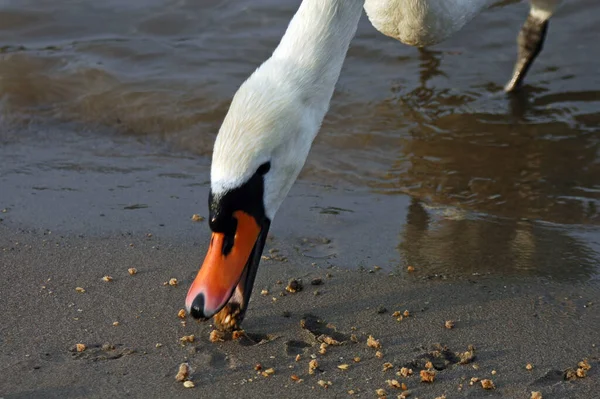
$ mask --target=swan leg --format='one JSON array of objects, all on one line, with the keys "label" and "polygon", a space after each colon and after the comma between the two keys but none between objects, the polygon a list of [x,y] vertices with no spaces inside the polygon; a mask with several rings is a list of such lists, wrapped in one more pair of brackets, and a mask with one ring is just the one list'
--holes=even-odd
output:
[{"label": "swan leg", "polygon": [[510,92],[520,87],[528,71],[536,58],[542,49],[548,26],[549,19],[543,19],[531,13],[530,13],[520,31],[517,42],[518,44],[518,55],[512,77],[503,90]]}]

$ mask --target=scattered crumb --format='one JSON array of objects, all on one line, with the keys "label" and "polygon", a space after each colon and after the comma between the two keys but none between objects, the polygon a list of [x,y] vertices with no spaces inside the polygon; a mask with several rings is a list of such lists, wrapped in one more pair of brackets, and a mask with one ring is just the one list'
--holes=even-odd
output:
[{"label": "scattered crumb", "polygon": [[587,359],[585,359],[577,364],[582,369],[586,371],[590,370],[591,369],[591,365],[589,363]]},{"label": "scattered crumb", "polygon": [[393,368],[393,364],[389,362],[387,362],[383,364],[383,372],[387,372],[386,371]]},{"label": "scattered crumb", "polygon": [[431,361],[427,361],[425,364],[425,368],[428,369],[433,369],[433,365]]},{"label": "scattered crumb", "polygon": [[266,289],[262,289],[261,291],[261,295],[264,296],[265,296],[269,295],[269,291]]},{"label": "scattered crumb", "polygon": [[194,382],[188,380],[183,383],[183,386],[186,388],[194,388],[195,386]]},{"label": "scattered crumb", "polygon": [[375,390],[376,394],[380,397],[386,396],[386,391],[384,389],[380,388]]},{"label": "scattered crumb", "polygon": [[582,368],[578,368],[576,371],[576,374],[578,378],[585,378],[587,375],[587,371]]},{"label": "scattered crumb", "polygon": [[175,278],[171,278],[168,283],[171,286],[177,286],[178,284],[178,280]]},{"label": "scattered crumb", "polygon": [[338,346],[336,345],[341,345],[341,342],[338,341],[331,337],[331,336],[323,334],[317,338],[320,341],[327,344],[327,345]]},{"label": "scattered crumb", "polygon": [[267,369],[260,374],[264,376],[264,377],[268,377],[274,374],[275,373],[275,369],[274,368],[270,368],[268,369]]},{"label": "scattered crumb", "polygon": [[314,359],[309,362],[309,374],[313,375],[314,374],[316,369],[317,369],[319,365],[317,360],[315,359]]},{"label": "scattered crumb", "polygon": [[75,288],[76,292],[80,293],[84,293],[85,291],[85,289],[81,287],[77,287]]},{"label": "scattered crumb", "polygon": [[339,369],[343,370],[347,370],[349,367],[349,365],[347,364],[341,364],[337,366]]},{"label": "scattered crumb", "polygon": [[178,318],[183,319],[187,318],[186,317],[186,313],[185,309],[180,309],[177,314]]},{"label": "scattered crumb", "polygon": [[296,363],[297,362],[301,360],[301,355],[299,354],[297,354],[295,358]]},{"label": "scattered crumb", "polygon": [[421,370],[420,372],[421,382],[433,383],[436,375],[436,372],[432,370]]},{"label": "scattered crumb", "polygon": [[303,381],[303,379],[301,379],[301,378],[294,374],[293,373],[290,377],[292,381],[294,381],[298,383],[299,383]]},{"label": "scattered crumb", "polygon": [[119,326],[120,323],[117,321],[116,321],[111,324],[114,326]]},{"label": "scattered crumb", "polygon": [[195,339],[195,337],[192,333],[191,335],[184,336],[180,338],[180,342],[183,343],[193,343]]},{"label": "scattered crumb", "polygon": [[375,349],[380,349],[381,347],[379,340],[377,340],[372,336],[370,334],[367,340],[367,346],[368,346]]},{"label": "scattered crumb", "polygon": [[467,364],[474,360],[475,356],[473,348],[464,352],[459,353],[458,355],[460,359],[459,364]]},{"label": "scattered crumb", "polygon": [[406,391],[408,389],[406,384],[405,383],[401,383],[401,389],[402,391]]},{"label": "scattered crumb", "polygon": [[408,266],[407,269],[408,272],[414,272],[415,270],[416,269],[412,266]]},{"label": "scattered crumb", "polygon": [[491,373],[492,375],[496,375],[497,374],[496,370],[492,370]]},{"label": "scattered crumb", "polygon": [[215,343],[215,342],[224,341],[224,336],[225,336],[224,332],[223,332],[219,330],[212,330],[209,337],[210,342]]},{"label": "scattered crumb", "polygon": [[359,357],[354,357],[353,360],[355,363],[359,363],[361,360],[361,358]]},{"label": "scattered crumb", "polygon": [[410,316],[410,312],[407,310],[406,309],[403,313],[404,318],[405,317],[409,317]]},{"label": "scattered crumb", "polygon": [[401,376],[406,378],[407,377],[413,374],[413,370],[405,367],[402,367],[398,373],[397,371],[397,375]]},{"label": "scattered crumb", "polygon": [[357,338],[356,334],[351,334],[350,339],[352,342],[357,343],[359,342],[358,337]]},{"label": "scattered crumb", "polygon": [[289,292],[291,293],[295,293],[301,291],[302,291],[303,287],[301,280],[294,279],[290,279],[292,280],[289,280],[288,284],[285,289]]},{"label": "scattered crumb", "polygon": [[102,280],[105,282],[109,282],[113,281],[113,278],[111,276],[107,275],[106,275],[102,277]]},{"label": "scattered crumb", "polygon": [[577,376],[576,371],[570,368],[566,370],[564,374],[564,378],[567,380],[573,380],[577,379]]},{"label": "scattered crumb", "polygon": [[407,390],[407,391],[402,392],[399,396],[398,394],[398,399],[404,399],[410,396],[411,394],[411,392]]},{"label": "scattered crumb", "polygon": [[196,222],[200,222],[205,220],[206,219],[198,214],[193,214],[191,218],[192,221]]},{"label": "scattered crumb", "polygon": [[542,393],[538,391],[533,391],[532,390],[530,399],[543,399],[542,397]]},{"label": "scattered crumb", "polygon": [[327,350],[327,346],[329,346],[325,343],[321,343],[320,346],[319,353],[322,355],[326,354]]},{"label": "scattered crumb", "polygon": [[262,365],[259,363],[258,363],[254,366],[254,370],[258,371],[262,370]]},{"label": "scattered crumb", "polygon": [[235,329],[232,333],[232,338],[233,340],[237,340],[245,336],[245,331],[240,329],[236,330]]},{"label": "scattered crumb", "polygon": [[526,370],[530,371],[534,368],[532,364],[530,363],[529,363],[525,366]]},{"label": "scattered crumb", "polygon": [[163,346],[162,343],[156,343],[155,347],[158,348],[162,347]]},{"label": "scattered crumb", "polygon": [[480,381],[482,387],[487,390],[494,389],[495,389],[495,386],[492,380],[488,379],[484,379]]},{"label": "scattered crumb", "polygon": [[399,311],[394,311],[392,314],[393,317],[399,317],[403,314]]},{"label": "scattered crumb", "polygon": [[442,395],[435,398],[436,399],[447,399],[445,395],[445,394]]},{"label": "scattered crumb", "polygon": [[398,380],[393,379],[391,380],[386,380],[386,382],[390,387],[400,389],[402,388],[402,386],[399,382]]},{"label": "scattered crumb", "polygon": [[188,378],[190,370],[189,365],[188,363],[181,363],[179,367],[178,372],[175,377],[176,381],[182,382],[186,380]]},{"label": "scattered crumb", "polygon": [[333,384],[329,381],[319,380],[318,383],[320,386],[326,389]]},{"label": "scattered crumb", "polygon": [[375,355],[377,358],[382,359],[384,356],[383,352],[379,351],[377,351]]},{"label": "scattered crumb", "polygon": [[137,269],[135,268],[130,268],[129,267],[128,272],[131,275],[135,275],[137,273]]},{"label": "scattered crumb", "polygon": [[445,321],[445,328],[450,329],[454,328],[454,321],[450,320],[446,320],[448,321]]},{"label": "scattered crumb", "polygon": [[356,392],[355,391],[351,389],[352,390],[348,390],[347,393],[350,395],[354,395]]},{"label": "scattered crumb", "polygon": [[75,350],[78,352],[82,352],[86,350],[86,345],[81,343],[79,343],[75,345]]}]

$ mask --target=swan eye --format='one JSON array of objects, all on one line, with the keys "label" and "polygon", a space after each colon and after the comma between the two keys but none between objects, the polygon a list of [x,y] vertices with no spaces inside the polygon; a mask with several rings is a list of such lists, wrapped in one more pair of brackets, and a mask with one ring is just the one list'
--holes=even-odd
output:
[{"label": "swan eye", "polygon": [[259,175],[263,175],[263,176],[267,173],[268,173],[271,167],[271,165],[270,161],[265,163],[264,163],[258,168],[256,173]]}]

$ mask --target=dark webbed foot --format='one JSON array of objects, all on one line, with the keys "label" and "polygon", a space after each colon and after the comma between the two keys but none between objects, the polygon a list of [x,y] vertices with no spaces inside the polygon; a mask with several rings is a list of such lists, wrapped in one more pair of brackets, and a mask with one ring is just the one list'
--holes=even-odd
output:
[{"label": "dark webbed foot", "polygon": [[505,87],[506,92],[512,91],[520,87],[529,69],[540,52],[541,52],[546,35],[549,19],[542,19],[530,13],[523,26],[518,36],[518,56],[512,77]]}]

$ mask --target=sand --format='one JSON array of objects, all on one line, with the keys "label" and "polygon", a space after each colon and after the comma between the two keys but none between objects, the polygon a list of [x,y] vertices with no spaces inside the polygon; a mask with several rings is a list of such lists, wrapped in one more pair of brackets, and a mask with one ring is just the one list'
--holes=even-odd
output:
[{"label": "sand", "polygon": [[[536,258],[540,272],[519,271],[509,264],[494,273],[489,264],[507,261],[500,256],[483,265],[468,257],[449,256],[444,273],[431,264],[411,262],[416,271],[406,272],[407,262],[395,248],[399,240],[410,246],[418,241],[406,241],[404,221],[412,201],[406,197],[390,197],[298,182],[277,217],[256,282],[254,295],[243,326],[253,341],[209,343],[210,323],[178,318],[187,290],[207,249],[209,231],[205,222],[191,222],[191,214],[205,215],[206,185],[207,169],[192,159],[128,157],[116,160],[86,154],[86,168],[66,171],[51,168],[31,174],[4,173],[0,208],[7,207],[0,223],[0,315],[0,398],[208,397],[285,398],[336,397],[376,397],[379,388],[393,398],[401,392],[385,381],[395,379],[407,385],[412,398],[459,397],[529,398],[532,391],[540,391],[544,398],[594,398],[599,390],[600,285],[592,256],[582,271],[573,267],[572,280],[546,271],[560,269],[561,258],[554,253],[551,239],[544,244],[548,257]],[[14,170],[61,158],[49,145],[12,145],[11,153],[36,153],[35,161],[13,161]],[[318,333],[301,327],[301,319],[309,317],[343,345],[329,345],[321,356]],[[586,378],[564,381],[563,372],[587,357],[591,367]],[[189,362],[192,389],[175,380],[180,363]],[[420,383],[419,372],[429,360],[437,373],[433,383]],[[284,289],[291,278],[302,279],[305,289],[294,294]],[[366,343],[369,334],[381,342],[381,359]],[[462,365],[456,352],[466,352],[473,345],[475,359]],[[493,380],[493,391],[469,382],[472,377]],[[405,378],[395,374],[402,367],[414,368],[414,375]],[[495,247],[494,238],[483,236],[479,248]],[[312,376],[308,372],[311,355],[320,365]],[[320,212],[335,205],[353,212]],[[407,310],[410,315],[399,321],[392,313]],[[87,346],[83,352],[71,351],[78,342]],[[194,334],[194,342],[181,342],[180,338]],[[174,170],[193,177],[173,177]],[[322,285],[310,285],[314,278],[322,278]],[[452,329],[445,328],[446,319],[455,322]],[[101,169],[108,164],[122,172]],[[176,277],[178,285],[163,284]],[[128,269],[134,267],[138,273],[130,276]],[[269,376],[260,373],[273,368]]]}]

